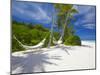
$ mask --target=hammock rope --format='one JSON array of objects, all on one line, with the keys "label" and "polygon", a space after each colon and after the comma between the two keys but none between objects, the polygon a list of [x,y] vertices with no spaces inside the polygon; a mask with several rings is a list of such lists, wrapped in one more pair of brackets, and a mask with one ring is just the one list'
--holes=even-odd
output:
[{"label": "hammock rope", "polygon": [[25,45],[17,39],[15,35],[13,35],[14,39],[24,48],[26,49],[30,49],[41,48],[44,44],[46,40],[46,38],[45,38],[40,42],[36,45],[32,46],[29,46]]}]

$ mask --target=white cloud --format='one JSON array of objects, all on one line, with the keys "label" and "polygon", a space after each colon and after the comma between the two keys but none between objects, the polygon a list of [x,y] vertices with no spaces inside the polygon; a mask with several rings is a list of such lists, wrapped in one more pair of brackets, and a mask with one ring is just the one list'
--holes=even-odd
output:
[{"label": "white cloud", "polygon": [[[41,8],[41,4],[40,5],[36,3],[24,3],[24,2],[22,3],[15,2],[12,7],[13,7],[13,13],[15,13],[15,15],[18,14],[19,16],[18,17],[22,17],[23,16],[24,18],[28,18],[32,20],[38,20],[39,22],[40,20],[43,21],[44,23],[49,23],[51,21],[51,18],[48,15],[45,10],[43,10],[43,8]],[[31,8],[31,9],[30,9]],[[20,16],[21,15],[21,16]]]},{"label": "white cloud", "polygon": [[78,16],[77,20],[74,24],[77,26],[80,26],[81,24],[81,26],[86,28],[89,29],[94,29],[95,27],[95,7],[93,6],[87,6],[75,5],[74,8],[75,8],[80,12],[74,16]]},{"label": "white cloud", "polygon": [[77,14],[82,14],[86,13],[90,10],[94,8],[93,6],[81,5],[74,5],[74,8],[78,10],[80,12]]},{"label": "white cloud", "polygon": [[50,20],[50,18],[47,14],[42,8],[38,7],[37,6],[38,12],[37,11],[38,18],[36,15],[36,17],[39,21],[42,17],[42,19]]},{"label": "white cloud", "polygon": [[86,24],[82,26],[85,26],[83,27],[90,29],[94,29],[95,28],[95,24]]},{"label": "white cloud", "polygon": [[15,6],[14,8],[13,6],[14,11],[13,9],[13,14],[15,10],[16,11],[20,13],[21,14],[25,13],[23,12],[25,11],[20,8]]}]

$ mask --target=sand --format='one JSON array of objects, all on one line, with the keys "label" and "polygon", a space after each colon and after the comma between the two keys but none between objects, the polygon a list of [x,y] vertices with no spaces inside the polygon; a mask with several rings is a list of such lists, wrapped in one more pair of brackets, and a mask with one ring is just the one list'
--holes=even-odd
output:
[{"label": "sand", "polygon": [[12,53],[11,62],[12,74],[21,73],[25,73],[40,72],[46,72],[57,71],[72,70],[87,69],[95,69],[95,43],[87,42],[86,41],[82,41],[82,46],[68,46],[62,45],[58,46],[54,46],[50,48],[46,48],[38,49],[37,51],[35,50],[32,51],[32,50],[23,51],[19,52]]}]

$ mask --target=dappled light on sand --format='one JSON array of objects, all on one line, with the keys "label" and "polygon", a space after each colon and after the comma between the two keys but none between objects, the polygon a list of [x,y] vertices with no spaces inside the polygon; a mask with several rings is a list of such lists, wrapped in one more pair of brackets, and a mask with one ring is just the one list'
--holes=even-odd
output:
[{"label": "dappled light on sand", "polygon": [[45,54],[44,54],[40,52],[41,53],[32,53],[22,54],[26,56],[25,57],[23,56],[12,56],[12,70],[15,70],[19,72],[17,73],[25,73],[38,72],[45,72],[45,64],[52,65],[56,65],[57,67],[57,64],[50,61],[49,62],[50,59],[55,60],[61,60],[59,57],[61,56],[55,56],[49,57],[47,53]]},{"label": "dappled light on sand", "polygon": [[55,46],[51,48],[43,48],[40,50],[33,52],[35,51],[30,50],[29,52],[27,51],[23,51],[12,53],[11,62],[12,74],[21,73],[31,73],[38,72],[59,71],[68,70],[83,69],[94,69],[95,67],[95,44],[90,45],[89,43],[85,44],[84,42],[83,46],[64,46],[66,45],[59,46]]}]

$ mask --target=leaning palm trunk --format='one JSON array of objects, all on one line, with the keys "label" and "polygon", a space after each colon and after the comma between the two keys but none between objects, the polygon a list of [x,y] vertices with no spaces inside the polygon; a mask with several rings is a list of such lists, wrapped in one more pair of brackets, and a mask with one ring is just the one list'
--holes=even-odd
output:
[{"label": "leaning palm trunk", "polygon": [[52,24],[50,35],[49,44],[48,42],[48,47],[50,47],[52,38],[53,36],[53,26]]},{"label": "leaning palm trunk", "polygon": [[63,29],[61,36],[61,39],[63,39],[66,26],[67,22],[69,17],[70,11],[69,11],[66,17]]},{"label": "leaning palm trunk", "polygon": [[[52,22],[50,34],[50,40],[49,38],[48,49],[50,47],[53,35],[53,31],[54,23],[54,14],[52,16]],[[54,11],[52,12],[54,13]]]},{"label": "leaning palm trunk", "polygon": [[[62,40],[62,43],[63,43],[63,38],[65,33],[65,28],[66,28],[66,26],[68,24],[67,22],[68,22],[68,19],[70,17],[71,14],[70,13],[78,13],[78,11],[76,9],[73,8],[73,5],[63,5],[63,4],[62,5],[56,4],[55,7],[60,12],[58,13],[59,15],[64,16],[67,13],[67,15],[64,17],[64,22],[62,24],[64,24],[62,28],[61,38],[60,39]],[[67,12],[68,12],[68,13]],[[62,19],[63,19],[63,18]]]}]

